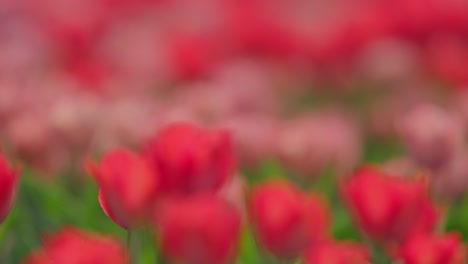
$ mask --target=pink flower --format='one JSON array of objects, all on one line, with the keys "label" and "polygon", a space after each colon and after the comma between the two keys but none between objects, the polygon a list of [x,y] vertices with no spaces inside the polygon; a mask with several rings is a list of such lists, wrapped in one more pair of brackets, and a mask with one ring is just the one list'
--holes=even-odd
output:
[{"label": "pink flower", "polygon": [[459,117],[434,105],[424,104],[416,107],[410,111],[400,120],[398,129],[408,150],[415,160],[421,164],[430,168],[436,168],[442,166],[457,155],[464,144],[464,128]]}]

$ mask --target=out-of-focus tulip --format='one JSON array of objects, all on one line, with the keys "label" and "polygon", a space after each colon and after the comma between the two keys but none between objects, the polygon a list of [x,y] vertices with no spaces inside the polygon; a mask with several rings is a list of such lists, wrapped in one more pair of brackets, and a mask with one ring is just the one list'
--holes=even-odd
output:
[{"label": "out-of-focus tulip", "polygon": [[168,258],[178,263],[191,264],[225,264],[230,263],[235,257],[238,245],[241,225],[241,219],[239,214],[236,209],[222,199],[209,194],[204,194],[194,197],[178,200],[170,201],[163,205],[158,216],[158,225],[160,229],[160,234],[162,253]]},{"label": "out-of-focus tulip", "polygon": [[0,223],[2,223],[7,216],[15,200],[18,186],[19,178],[19,172],[17,169],[11,168],[7,161],[0,152]]},{"label": "out-of-focus tulip", "polygon": [[467,42],[462,38],[456,37],[452,37],[448,34],[446,35],[432,38],[428,45],[427,54],[427,63],[434,74],[453,85],[468,85],[468,49],[466,48]]},{"label": "out-of-focus tulip", "polygon": [[455,156],[459,152],[463,145],[464,141],[464,131],[463,122],[456,114],[452,114],[434,105],[424,104],[417,107],[411,111],[400,121],[398,129],[407,148],[416,161],[420,162],[424,166],[431,168],[436,168],[442,166]]},{"label": "out-of-focus tulip", "polygon": [[428,101],[428,96],[425,91],[427,90],[429,85],[420,81],[413,81],[415,82],[410,82],[403,85],[397,85],[391,88],[392,94],[386,96],[381,100],[377,100],[371,105],[366,117],[370,131],[373,135],[386,140],[394,138],[397,131],[397,125],[401,118],[406,116],[409,111],[414,108],[414,106]]},{"label": "out-of-focus tulip", "polygon": [[101,150],[106,150],[118,147],[124,145],[134,145],[139,146],[146,140],[152,136],[153,130],[156,123],[157,117],[155,113],[154,101],[144,97],[134,97],[129,96],[125,97],[119,97],[113,100],[109,100],[101,105],[101,113],[99,121],[99,125],[93,139],[94,141],[94,146]]},{"label": "out-of-focus tulip", "polygon": [[252,60],[238,60],[223,64],[214,74],[214,85],[218,92],[223,94],[231,100],[232,112],[236,114],[267,113],[274,113],[277,109],[278,105],[277,98],[277,94],[275,94],[275,89],[279,88],[283,77],[277,71],[275,72],[271,65],[258,63]]},{"label": "out-of-focus tulip", "polygon": [[436,170],[432,171],[431,175],[431,180],[432,186],[436,193],[444,198],[454,199],[461,198],[467,193],[468,189],[468,153],[463,152],[458,154],[443,167]]},{"label": "out-of-focus tulip", "polygon": [[206,77],[214,67],[219,56],[218,52],[219,45],[216,45],[211,39],[204,36],[185,34],[181,34],[173,39],[170,46],[171,62],[172,66],[177,77],[181,79],[190,79],[202,77]]},{"label": "out-of-focus tulip", "polygon": [[400,242],[415,233],[425,233],[433,231],[437,224],[439,216],[438,210],[430,199],[426,189],[426,183],[420,179],[406,179],[399,177],[392,177],[387,175],[382,171],[369,165],[357,171],[354,175],[345,181],[342,186],[342,192],[344,200],[355,220],[367,235],[380,242]]},{"label": "out-of-focus tulip", "polygon": [[218,192],[217,195],[225,200],[235,207],[241,215],[244,221],[247,215],[247,210],[245,204],[245,197],[247,186],[248,186],[246,181],[241,174],[237,174],[227,182],[222,187]]},{"label": "out-of-focus tulip", "polygon": [[155,169],[161,173],[161,183],[163,192],[175,194],[191,194],[209,191],[216,191],[233,175],[235,167],[235,158],[229,132],[222,129],[206,129],[190,123],[178,122],[169,125],[161,129],[154,139],[150,143],[147,149],[147,156],[152,163]]},{"label": "out-of-focus tulip", "polygon": [[360,158],[361,154],[361,136],[355,123],[344,115],[335,111],[325,112],[327,111],[302,116],[285,123],[279,134],[276,144],[277,151],[279,159],[284,162],[291,168],[296,170],[304,174],[309,177],[316,175],[328,165],[335,165],[338,170],[342,173],[349,172],[356,165]]},{"label": "out-of-focus tulip", "polygon": [[65,96],[58,96],[50,106],[49,117],[50,127],[54,129],[60,138],[62,138],[67,147],[71,148],[74,150],[88,151],[87,147],[89,146],[97,123],[97,116],[98,107],[97,100],[90,96],[86,96],[79,93],[73,93],[72,91],[68,91]]},{"label": "out-of-focus tulip", "polygon": [[396,39],[385,39],[371,44],[363,50],[363,54],[361,54],[360,62],[363,74],[369,79],[378,82],[380,86],[389,84],[389,85],[410,79],[418,73],[417,70],[421,69],[419,60],[417,47],[408,42]]},{"label": "out-of-focus tulip", "polygon": [[[56,131],[50,125],[45,113],[40,113],[35,109],[29,109],[15,116],[7,125],[4,131],[13,152],[18,156],[42,171],[47,172],[55,172],[64,168],[69,161],[70,155],[70,150],[68,149],[57,140],[58,136]],[[30,131],[35,131],[35,133],[30,133]]]},{"label": "out-of-focus tulip", "polygon": [[300,256],[310,246],[326,238],[330,227],[331,219],[329,210],[319,196],[310,195],[302,192],[294,186],[284,181],[272,181],[258,186],[252,193],[249,202],[249,209],[250,217],[257,235],[259,243],[266,249],[279,258],[292,258]]},{"label": "out-of-focus tulip", "polygon": [[370,254],[364,246],[350,242],[334,241],[328,241],[312,247],[306,253],[304,258],[306,264],[361,264],[370,263]]},{"label": "out-of-focus tulip", "polygon": [[243,166],[254,166],[259,164],[263,161],[274,157],[275,145],[277,138],[279,121],[275,120],[274,117],[260,115],[250,115],[246,116],[234,117],[229,119],[224,123],[232,132],[234,141]]},{"label": "out-of-focus tulip", "polygon": [[420,235],[410,238],[402,247],[401,252],[401,256],[404,264],[461,264],[466,263],[467,258],[466,247],[461,240],[459,233],[447,233],[449,234],[437,235]]},{"label": "out-of-focus tulip", "polygon": [[99,186],[99,201],[104,211],[112,220],[125,229],[131,228],[136,225],[140,224],[149,217],[148,213],[153,206],[157,193],[159,182],[158,175],[142,157],[130,151],[122,149],[118,149],[107,153],[99,164],[95,164],[90,161],[86,164],[90,173],[94,176]]},{"label": "out-of-focus tulip", "polygon": [[387,174],[388,175],[392,175],[402,177],[407,177],[415,175],[420,172],[421,172],[422,168],[417,165],[416,162],[409,157],[405,156],[401,156],[403,157],[398,157],[385,162],[382,167],[383,172]]},{"label": "out-of-focus tulip", "polygon": [[71,227],[65,227],[45,240],[42,248],[35,251],[25,258],[23,264],[61,264],[65,263],[74,264],[129,264],[128,259],[128,255],[120,241],[112,237],[90,233]]}]

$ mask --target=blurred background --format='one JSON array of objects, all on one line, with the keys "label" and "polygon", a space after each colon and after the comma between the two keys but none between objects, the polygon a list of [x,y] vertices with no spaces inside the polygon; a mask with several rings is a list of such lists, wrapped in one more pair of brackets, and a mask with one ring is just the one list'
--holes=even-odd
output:
[{"label": "blurred background", "polygon": [[[97,200],[97,188],[81,166],[86,156],[99,155],[117,146],[140,147],[162,126],[172,121],[185,120],[209,126],[222,126],[231,130],[238,153],[240,172],[248,182],[255,183],[267,178],[283,175],[303,186],[311,185],[333,196],[334,183],[330,178],[347,175],[362,163],[373,162],[382,164],[389,172],[403,177],[421,173],[431,174],[435,194],[440,200],[451,205],[447,228],[460,230],[468,240],[468,201],[465,197],[468,189],[468,153],[466,146],[468,111],[468,0],[122,0],[0,0],[0,136],[2,152],[23,167],[21,189],[16,206],[7,220],[0,228],[0,263],[19,263],[19,259],[40,243],[41,233],[68,224],[123,236],[124,232],[104,215]],[[344,209],[338,203],[333,205],[335,217],[334,234],[336,238],[353,238],[357,235]],[[142,258],[151,263],[153,251],[142,249]]]}]

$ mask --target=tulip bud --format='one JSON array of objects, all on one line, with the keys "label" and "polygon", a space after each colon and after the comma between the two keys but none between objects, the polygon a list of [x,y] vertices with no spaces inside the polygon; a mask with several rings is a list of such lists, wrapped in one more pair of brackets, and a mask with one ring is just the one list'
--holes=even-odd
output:
[{"label": "tulip bud", "polygon": [[19,176],[19,170],[11,168],[7,161],[0,152],[0,224],[4,221],[8,214],[15,200],[18,186]]},{"label": "tulip bud", "polygon": [[46,239],[42,248],[35,251],[25,258],[23,264],[61,264],[65,263],[72,264],[82,264],[86,263],[91,264],[129,264],[128,260],[128,256],[123,246],[119,241],[112,237],[99,235],[85,232],[72,227],[67,227],[62,229],[52,236]]},{"label": "tulip bud", "polygon": [[330,212],[323,202],[319,197],[305,194],[289,183],[281,181],[273,181],[261,185],[256,188],[251,195],[249,205],[250,214],[251,220],[259,242],[264,248],[279,258],[284,258],[288,259],[300,256],[307,248],[316,242],[326,238],[330,226],[331,220]]},{"label": "tulip bud", "polygon": [[393,177],[385,174],[376,168],[368,166],[359,170],[343,184],[342,189],[343,196],[355,220],[367,235],[379,241],[398,242],[403,240],[413,233],[419,233],[430,232],[436,227],[439,216],[435,206],[430,199],[427,192],[425,182],[419,179],[406,179],[402,177]]},{"label": "tulip bud", "polygon": [[147,216],[148,211],[152,208],[157,192],[159,182],[157,173],[153,172],[146,161],[136,154],[130,151],[122,149],[118,149],[107,153],[99,164],[95,164],[91,162],[87,163],[88,170],[95,178],[99,186],[99,201],[106,214],[117,224],[126,229],[141,223]]},{"label": "tulip bud", "polygon": [[351,242],[329,241],[320,244],[316,246],[310,248],[307,252],[305,256],[305,264],[343,264],[347,263],[352,264],[359,264],[370,263],[370,254],[364,246],[360,245]]},{"label": "tulip bud", "polygon": [[205,129],[198,127],[193,124],[180,122],[174,123],[162,129],[150,144],[147,150],[148,157],[157,171],[161,172],[161,180],[162,190],[169,193],[186,194],[191,194],[208,191],[217,191],[233,175],[235,162],[234,153],[229,133],[225,130]]},{"label": "tulip bud", "polygon": [[161,245],[163,254],[175,263],[194,264],[219,264],[230,263],[234,259],[238,244],[240,232],[241,220],[239,213],[230,204],[219,198],[209,194],[187,198],[181,200],[171,201],[162,206],[158,219],[159,221]]},{"label": "tulip bud", "polygon": [[411,238],[403,245],[401,255],[404,264],[462,264],[466,263],[466,247],[464,246],[458,233],[450,233],[443,235],[419,235]]}]

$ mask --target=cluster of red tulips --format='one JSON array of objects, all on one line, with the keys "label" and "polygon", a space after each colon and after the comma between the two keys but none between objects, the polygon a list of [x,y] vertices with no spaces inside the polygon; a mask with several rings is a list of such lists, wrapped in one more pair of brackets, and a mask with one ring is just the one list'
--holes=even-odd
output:
[{"label": "cluster of red tulips", "polygon": [[[338,179],[338,191],[362,235],[364,243],[336,240],[331,236],[332,213],[323,194],[302,189],[285,179],[273,179],[259,183],[241,195],[233,196],[226,192],[226,187],[237,181],[236,160],[229,132],[219,128],[203,128],[190,123],[174,123],[162,128],[141,152],[122,149],[107,152],[100,162],[86,161],[86,167],[99,187],[99,201],[106,214],[115,222],[131,234],[140,228],[149,227],[153,230],[157,246],[163,258],[171,263],[204,264],[235,263],[241,237],[244,232],[252,232],[263,256],[271,263],[285,263],[338,264],[393,263],[391,259],[406,264],[466,264],[466,248],[457,232],[442,233],[445,208],[435,203],[431,197],[426,177],[421,176],[405,178],[389,174],[375,166],[367,165],[349,175]],[[43,247],[25,258],[24,264],[107,264],[132,263],[132,254],[117,238],[85,232],[73,227],[66,227],[45,239]],[[18,187],[19,171],[1,157],[0,162],[0,220],[4,219],[13,205]]]}]

